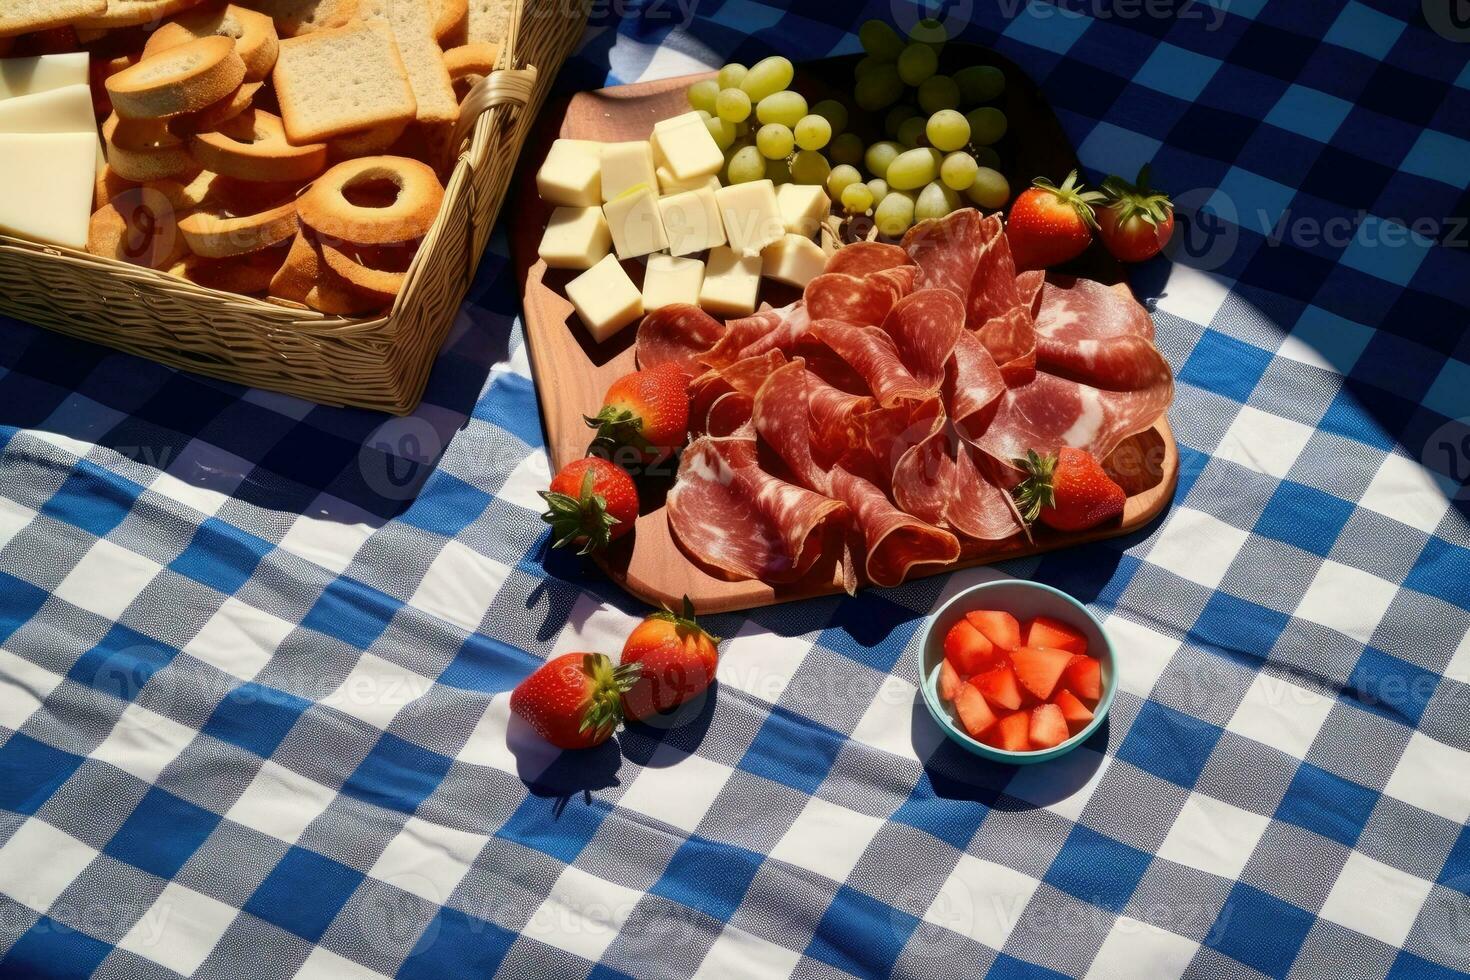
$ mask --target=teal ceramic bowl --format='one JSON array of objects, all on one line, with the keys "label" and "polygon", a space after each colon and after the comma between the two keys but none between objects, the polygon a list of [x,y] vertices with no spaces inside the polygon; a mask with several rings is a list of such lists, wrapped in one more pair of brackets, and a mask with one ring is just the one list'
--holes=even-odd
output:
[{"label": "teal ceramic bowl", "polygon": [[[1106,719],[1115,691],[1114,649],[1097,619],[1081,604],[1063,592],[1043,584],[1017,579],[1007,579],[983,583],[958,593],[928,619],[921,633],[922,697],[933,719],[950,739],[973,754],[999,762],[1020,765],[1041,763],[1062,756],[1084,742]],[[1090,723],[1070,739],[1052,748],[1030,752],[1010,752],[970,738],[937,693],[938,672],[943,658],[943,642],[948,630],[970,610],[987,609],[1007,611],[1023,622],[1038,615],[1045,615],[1071,625],[1087,636],[1088,654],[1100,660],[1103,691]]]}]

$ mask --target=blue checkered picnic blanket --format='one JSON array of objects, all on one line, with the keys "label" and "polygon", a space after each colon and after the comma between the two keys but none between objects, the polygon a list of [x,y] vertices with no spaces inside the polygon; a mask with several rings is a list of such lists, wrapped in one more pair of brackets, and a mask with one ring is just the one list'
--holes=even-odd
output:
[{"label": "blue checkered picnic blanket", "polygon": [[[1157,181],[1181,198],[1183,250],[1138,271],[1180,388],[1172,416],[1184,467],[1176,507],[1146,534],[889,589],[712,618],[725,643],[718,687],[685,726],[631,729],[600,751],[558,756],[509,716],[508,691],[549,653],[618,647],[642,608],[572,557],[548,554],[536,496],[547,468],[504,238],[497,237],[413,418],[331,409],[201,379],[6,321],[0,336],[0,976],[302,978],[905,976],[1448,978],[1470,967],[1470,542],[1465,483],[1470,474],[1469,46],[1433,8],[1404,0],[1027,3],[989,0],[945,7],[966,39],[999,48],[1041,82],[1094,181],[1152,159]],[[981,762],[944,741],[916,702],[916,631],[926,611],[967,584],[1007,573],[1068,590],[1102,616],[1119,650],[1119,690],[1108,726],[1062,762],[1020,770]],[[799,60],[852,51],[864,17],[915,18],[907,3],[645,2],[597,6],[585,43],[560,80],[566,90],[667,75],[778,51]]]}]

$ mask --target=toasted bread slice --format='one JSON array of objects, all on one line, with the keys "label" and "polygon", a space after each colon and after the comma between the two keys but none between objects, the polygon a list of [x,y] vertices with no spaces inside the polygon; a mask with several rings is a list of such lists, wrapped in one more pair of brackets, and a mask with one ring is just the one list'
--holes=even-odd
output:
[{"label": "toasted bread slice", "polygon": [[362,0],[360,11],[365,19],[381,21],[391,30],[407,72],[417,105],[416,119],[423,123],[446,123],[455,121],[458,116],[458,103],[441,48],[435,38],[434,12],[425,3],[406,3],[401,0]]},{"label": "toasted bread slice", "polygon": [[467,22],[467,42],[476,42],[503,43],[509,23],[513,0],[469,0],[469,6]]},{"label": "toasted bread slice", "polygon": [[297,37],[316,31],[344,26],[358,16],[358,0],[244,0],[243,5],[272,17],[281,38]]},{"label": "toasted bread slice", "polygon": [[69,25],[82,18],[104,12],[107,8],[107,0],[6,0],[0,7],[0,38]]},{"label": "toasted bread slice", "polygon": [[199,5],[203,0],[107,0],[106,10],[77,20],[74,25],[82,30],[111,29],[136,26],[159,22],[168,17]]},{"label": "toasted bread slice", "polygon": [[287,135],[291,143],[306,144],[373,127],[415,118],[417,105],[404,63],[387,25],[377,21],[356,21],[345,27],[318,31],[283,41],[272,77]]}]

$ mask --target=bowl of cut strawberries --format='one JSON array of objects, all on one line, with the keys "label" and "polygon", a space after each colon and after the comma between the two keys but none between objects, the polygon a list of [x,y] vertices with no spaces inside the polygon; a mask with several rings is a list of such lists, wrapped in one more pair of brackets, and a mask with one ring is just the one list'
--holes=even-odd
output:
[{"label": "bowl of cut strawberries", "polygon": [[922,636],[923,698],[931,714],[950,739],[975,755],[1010,764],[1032,764],[1056,758],[1081,744],[1104,722],[1114,693],[1114,654],[1106,633],[1086,607],[1064,593],[1040,583],[1010,579],[979,584],[954,596],[929,619]]}]

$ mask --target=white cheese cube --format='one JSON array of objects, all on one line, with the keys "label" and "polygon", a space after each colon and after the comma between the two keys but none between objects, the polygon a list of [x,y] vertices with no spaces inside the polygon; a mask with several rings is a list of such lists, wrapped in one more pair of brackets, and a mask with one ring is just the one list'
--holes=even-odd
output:
[{"label": "white cheese cube", "polygon": [[600,169],[600,153],[590,149],[599,145],[581,141],[558,139],[554,143],[537,174],[537,190],[542,199],[553,205],[571,207],[591,207],[603,203]]},{"label": "white cheese cube", "polygon": [[0,212],[0,233],[81,250],[86,248],[96,172],[97,137],[95,132],[55,134],[0,134]]},{"label": "white cheese cube", "polygon": [[615,250],[619,259],[629,259],[665,249],[668,244],[657,198],[652,188],[645,185],[626,193],[604,205],[603,211],[610,229]]},{"label": "white cheese cube", "polygon": [[566,287],[567,297],[596,342],[602,343],[618,331],[641,316],[643,312],[641,293],[614,256],[608,255],[592,267],[569,282]]},{"label": "white cheese cube", "polygon": [[660,160],[675,177],[685,181],[718,173],[724,165],[724,156],[698,113],[692,112],[656,123],[652,136],[652,142]]},{"label": "white cheese cube", "polygon": [[726,237],[714,190],[708,187],[701,188],[661,198],[659,206],[670,252],[676,256],[687,255],[725,244]]},{"label": "white cheese cube", "polygon": [[762,254],[762,275],[767,278],[801,288],[805,287],[810,280],[824,271],[828,256],[810,239],[801,235],[787,234],[782,239],[766,248]]},{"label": "white cheese cube", "polygon": [[722,186],[717,175],[701,176],[688,181],[681,181],[665,166],[657,166],[656,174],[661,194],[668,195],[675,194],[708,186],[711,190],[717,190]]},{"label": "white cheese cube", "polygon": [[612,245],[610,231],[601,208],[594,206],[583,208],[559,207],[554,210],[538,250],[539,257],[551,268],[589,269],[610,252]]},{"label": "white cheese cube", "polygon": [[29,95],[73,85],[86,85],[89,81],[88,72],[89,56],[87,52],[0,59],[0,99]]},{"label": "white cheese cube", "polygon": [[42,133],[91,132],[96,130],[96,121],[88,85],[84,83],[17,97],[0,101],[0,132],[15,133]]},{"label": "white cheese cube", "polygon": [[697,259],[676,257],[664,255],[651,255],[647,261],[642,296],[645,313],[671,304],[684,304],[697,305],[705,274],[705,263]]},{"label": "white cheese cube", "polygon": [[818,231],[821,223],[830,213],[831,203],[824,189],[818,185],[783,184],[777,191],[778,207],[786,233],[814,237]]},{"label": "white cheese cube", "polygon": [[739,255],[756,258],[766,246],[780,239],[785,233],[785,225],[779,210],[773,182],[769,178],[724,187],[715,193],[729,246]]},{"label": "white cheese cube", "polygon": [[753,313],[757,303],[762,265],[760,255],[742,256],[727,247],[717,247],[710,252],[704,280],[699,295],[699,305],[711,314],[726,316],[741,316]]},{"label": "white cheese cube", "polygon": [[651,144],[646,141],[639,141],[604,144],[601,151],[602,185],[602,201],[609,202],[642,183],[655,190],[658,186]]}]

